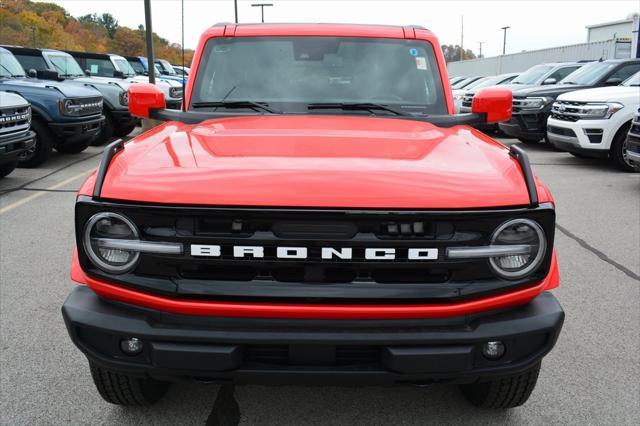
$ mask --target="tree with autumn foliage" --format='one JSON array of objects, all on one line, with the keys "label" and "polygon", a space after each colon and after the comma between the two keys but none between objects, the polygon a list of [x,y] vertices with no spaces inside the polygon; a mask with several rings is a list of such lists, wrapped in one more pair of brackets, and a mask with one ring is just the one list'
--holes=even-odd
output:
[{"label": "tree with autumn foliage", "polygon": [[[120,26],[117,20],[108,13],[87,15],[76,18],[71,16],[64,8],[52,3],[33,2],[29,0],[0,0],[0,44],[19,45],[35,47],[81,51],[100,53],[115,53],[123,55],[146,56],[145,28],[141,25],[136,29]],[[182,50],[179,44],[170,42],[154,33],[152,37],[156,56],[167,60],[172,63],[182,63]],[[185,61],[190,64],[193,54],[193,50],[185,50]]]}]

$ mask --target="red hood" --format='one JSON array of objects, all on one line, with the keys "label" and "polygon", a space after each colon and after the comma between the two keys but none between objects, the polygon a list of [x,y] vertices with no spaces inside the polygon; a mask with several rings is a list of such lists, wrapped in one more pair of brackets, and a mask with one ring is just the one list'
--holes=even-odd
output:
[{"label": "red hood", "polygon": [[136,137],[113,159],[102,190],[103,198],[172,204],[209,205],[378,208],[455,209],[526,205],[529,200],[521,170],[506,148],[480,133],[467,127],[439,128],[428,123],[400,119],[336,116],[261,116],[210,120],[194,126],[171,122]]}]

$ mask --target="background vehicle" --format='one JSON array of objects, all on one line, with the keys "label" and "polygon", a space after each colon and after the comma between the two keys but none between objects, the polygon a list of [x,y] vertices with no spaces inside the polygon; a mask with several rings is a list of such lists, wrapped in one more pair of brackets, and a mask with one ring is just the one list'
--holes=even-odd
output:
[{"label": "background vehicle", "polygon": [[17,94],[8,92],[0,92],[0,178],[7,176],[17,167],[19,156],[31,148],[35,145],[35,133],[29,130],[31,121],[31,109],[29,103],[21,96]]},{"label": "background vehicle", "polygon": [[459,76],[457,77],[452,77],[449,79],[450,85],[453,85],[467,78],[466,76]]},{"label": "background vehicle", "polygon": [[221,25],[209,29],[200,39],[184,111],[165,110],[162,91],[151,84],[130,86],[130,110],[137,115],[169,122],[126,143],[120,141],[108,147],[99,172],[81,186],[76,203],[76,250],[71,277],[85,284],[73,290],[62,309],[71,339],[88,356],[95,385],[105,401],[120,404],[152,403],[159,399],[172,379],[194,377],[215,381],[250,383],[456,383],[477,406],[503,408],[524,404],[535,385],[542,357],[552,349],[563,323],[563,310],[549,291],[559,283],[553,242],[556,215],[548,189],[534,177],[522,149],[505,147],[463,125],[477,121],[498,121],[510,118],[511,92],[496,88],[477,93],[472,114],[454,115],[443,54],[437,38],[425,28],[333,24]]},{"label": "background vehicle", "polygon": [[526,143],[536,143],[545,138],[547,121],[551,111],[551,107],[556,98],[563,93],[594,87],[607,86],[615,86],[640,70],[640,59],[629,59],[625,60],[610,60],[587,63],[582,67],[567,76],[557,84],[519,89],[513,89],[513,117],[508,123],[499,123],[499,127],[505,134],[515,137]]},{"label": "background vehicle", "polygon": [[451,85],[452,90],[461,89],[462,89],[466,87],[474,82],[483,78],[482,76],[473,76],[471,77],[467,77],[460,81],[456,83]]},{"label": "background vehicle", "polygon": [[26,71],[35,70],[34,77],[45,80],[62,81],[66,84],[71,84],[81,87],[91,87],[99,91],[103,98],[102,111],[105,118],[104,123],[98,135],[91,141],[91,145],[101,145],[109,141],[114,136],[120,137],[128,134],[135,128],[137,120],[130,115],[127,106],[128,102],[127,89],[130,84],[119,78],[96,75],[87,76],[76,60],[69,53],[52,49],[38,49],[10,46],[6,48],[11,51]]},{"label": "background vehicle", "polygon": [[637,108],[635,115],[628,133],[627,141],[626,145],[627,151],[626,150],[627,157],[637,168],[640,167],[640,107]]},{"label": "background vehicle", "polygon": [[102,113],[103,99],[100,93],[96,89],[57,81],[40,81],[26,77],[23,68],[9,50],[0,47],[0,91],[17,92],[30,103],[32,115],[31,128],[36,133],[35,144],[20,156],[19,163],[20,167],[37,167],[48,159],[53,148],[63,153],[76,153],[84,150],[99,133],[104,121]]},{"label": "background vehicle", "polygon": [[558,149],[568,151],[578,156],[610,158],[617,167],[625,171],[640,171],[629,159],[626,152],[627,146],[627,137],[634,114],[640,101],[640,71],[618,86],[604,87],[574,91],[560,95],[552,106],[551,113],[547,123],[547,133],[549,141]]},{"label": "background vehicle", "polygon": [[161,59],[155,59],[155,63],[160,71],[160,75],[164,78],[168,80],[172,80],[180,83],[181,84],[186,84],[186,76],[182,75],[178,75],[171,64],[167,60]]},{"label": "background vehicle", "polygon": [[182,76],[186,78],[188,78],[188,76],[190,72],[190,68],[185,66],[185,67],[178,65],[171,65],[178,76]]},{"label": "background vehicle", "polygon": [[[470,90],[476,90],[481,88],[506,84],[510,83],[519,74],[515,73],[507,73],[502,75],[485,77],[478,80],[461,89],[454,89],[453,92],[454,103],[456,108],[456,113],[461,112],[462,103],[466,93]],[[469,107],[466,112],[471,112],[470,103],[469,102]]]}]

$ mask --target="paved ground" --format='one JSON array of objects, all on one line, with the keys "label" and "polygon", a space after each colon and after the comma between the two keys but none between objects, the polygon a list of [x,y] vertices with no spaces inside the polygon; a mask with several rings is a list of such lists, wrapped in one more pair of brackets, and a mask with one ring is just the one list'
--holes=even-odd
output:
[{"label": "paved ground", "polygon": [[[501,413],[470,408],[455,388],[443,387],[420,388],[240,387],[235,390],[242,424],[426,424],[486,424],[500,422],[515,424],[637,424],[640,412],[640,176],[621,173],[602,162],[579,160],[543,146],[528,147],[536,171],[552,189],[558,203],[558,230],[556,243],[561,267],[561,288],[556,292],[568,315],[556,349],[546,358],[537,388],[526,406]],[[98,164],[100,149],[92,148],[77,156],[58,155],[42,170],[19,170],[0,182],[0,327],[2,351],[0,361],[0,424],[205,424],[218,397],[214,416],[229,409],[229,399],[219,398],[219,386],[184,383],[173,387],[161,404],[149,409],[124,409],[103,403],[92,386],[86,361],[68,339],[60,313],[61,304],[73,285],[67,276],[73,242],[73,194],[86,174]]]}]

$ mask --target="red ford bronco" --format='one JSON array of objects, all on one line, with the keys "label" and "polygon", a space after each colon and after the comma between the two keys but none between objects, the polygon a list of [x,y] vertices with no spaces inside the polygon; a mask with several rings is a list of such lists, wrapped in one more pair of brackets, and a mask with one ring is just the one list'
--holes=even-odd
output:
[{"label": "red ford bronco", "polygon": [[534,389],[542,359],[555,345],[565,314],[550,291],[560,282],[554,247],[554,202],[546,186],[533,175],[526,153],[516,146],[508,148],[467,125],[508,120],[511,114],[511,92],[488,88],[475,94],[471,113],[455,115],[444,59],[437,38],[424,28],[363,25],[220,25],[207,30],[201,37],[187,86],[183,111],[167,110],[161,90],[146,83],[129,87],[130,113],[166,122],[126,142],[117,141],[107,147],[99,167],[80,188],[75,209],[76,245],[70,276],[81,285],[72,291],[61,310],[72,340],[88,358],[94,383],[104,400],[117,404],[148,404],[159,400],[172,380],[192,379],[223,383],[306,384],[456,384],[476,406],[504,408],[522,405]]}]

